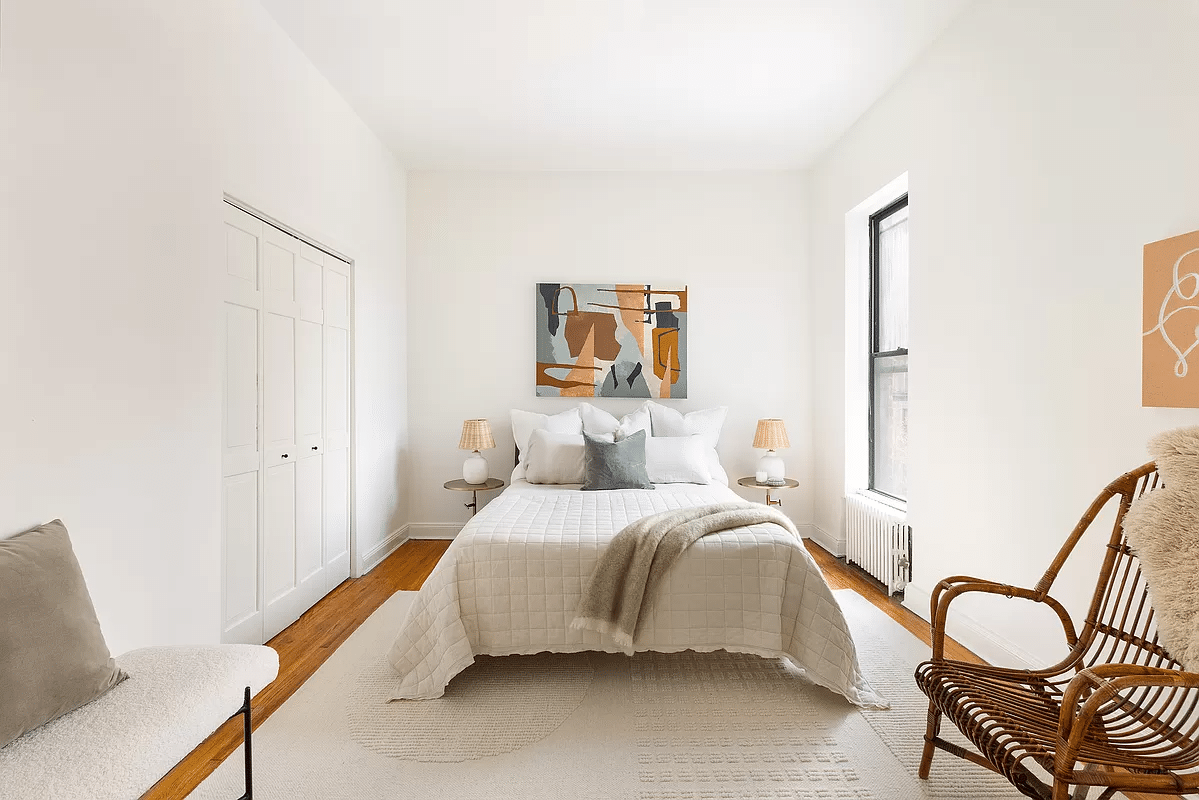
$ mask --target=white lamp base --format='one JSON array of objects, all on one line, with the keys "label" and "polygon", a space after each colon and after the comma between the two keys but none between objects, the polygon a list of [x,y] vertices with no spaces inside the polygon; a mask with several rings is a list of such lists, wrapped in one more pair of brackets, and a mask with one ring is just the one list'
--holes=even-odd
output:
[{"label": "white lamp base", "polygon": [[477,450],[463,462],[463,480],[469,484],[476,485],[487,483],[489,474],[489,467],[487,461]]},{"label": "white lamp base", "polygon": [[[782,486],[785,482],[785,469],[783,460],[772,449],[760,458],[755,474],[759,482]],[[765,479],[761,476],[765,473]]]}]

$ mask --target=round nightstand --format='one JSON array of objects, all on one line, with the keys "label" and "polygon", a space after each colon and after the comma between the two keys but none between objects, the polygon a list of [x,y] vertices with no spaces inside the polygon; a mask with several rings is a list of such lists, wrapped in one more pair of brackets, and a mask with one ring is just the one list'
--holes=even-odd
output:
[{"label": "round nightstand", "polygon": [[505,486],[506,482],[501,479],[489,477],[483,484],[471,484],[462,479],[448,481],[443,484],[445,489],[460,491],[472,491],[472,503],[464,503],[464,507],[472,509],[472,517],[477,511],[478,505],[477,496],[477,492],[481,490],[494,490],[499,489]]},{"label": "round nightstand", "polygon": [[766,505],[771,506],[781,506],[781,499],[772,499],[771,495],[771,491],[775,489],[790,488],[795,488],[799,486],[799,482],[795,479],[785,478],[783,484],[775,484],[759,483],[753,476],[739,478],[737,482],[741,486],[757,488],[762,488],[766,490]]}]

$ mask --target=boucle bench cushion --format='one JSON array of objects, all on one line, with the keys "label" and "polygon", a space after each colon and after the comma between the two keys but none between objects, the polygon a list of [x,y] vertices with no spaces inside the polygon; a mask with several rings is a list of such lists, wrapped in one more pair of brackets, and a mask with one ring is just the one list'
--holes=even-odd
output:
[{"label": "boucle bench cushion", "polygon": [[22,736],[0,750],[0,798],[34,797],[44,800],[130,800],[144,793],[240,707],[246,685],[255,694],[276,678],[279,658],[273,649],[256,645],[212,645],[183,647],[154,647],[134,650],[116,659],[118,666],[131,676],[100,698]]}]

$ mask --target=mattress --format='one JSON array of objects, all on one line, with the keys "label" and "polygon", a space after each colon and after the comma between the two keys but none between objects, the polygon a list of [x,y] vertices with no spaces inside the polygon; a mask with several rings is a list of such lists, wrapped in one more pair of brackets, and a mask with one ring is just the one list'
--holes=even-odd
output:
[{"label": "mattress", "polygon": [[[584,587],[608,541],[631,521],[662,511],[741,499],[725,485],[663,484],[652,490],[579,491],[577,487],[535,486],[518,480],[466,524],[418,593],[387,656],[399,676],[395,699],[430,699],[442,696],[449,681],[480,656],[587,651],[626,652],[606,634],[570,628]],[[839,605],[802,541],[776,524],[759,524],[717,533],[696,541],[671,568],[638,631],[634,650],[665,652],[726,650],[789,659],[813,681],[865,707],[886,705],[861,676],[853,641]]]}]

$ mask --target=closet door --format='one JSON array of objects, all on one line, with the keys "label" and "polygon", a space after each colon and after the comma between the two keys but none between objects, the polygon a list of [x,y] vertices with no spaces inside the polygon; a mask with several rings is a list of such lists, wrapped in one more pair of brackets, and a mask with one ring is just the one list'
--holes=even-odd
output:
[{"label": "closet door", "polygon": [[296,545],[296,580],[304,611],[327,593],[323,558],[324,496],[323,371],[323,271],[324,253],[305,243],[301,243],[297,262],[296,298],[299,305],[296,327],[296,373],[295,377],[297,458],[296,465],[297,500],[295,541]]},{"label": "closet door", "polygon": [[238,643],[261,643],[263,618],[259,586],[260,447],[260,311],[262,307],[261,254],[264,224],[258,219],[230,206],[225,206],[225,268],[224,337],[225,369],[223,385],[222,514],[222,641]]},{"label": "closet door", "polygon": [[224,388],[222,502],[222,641],[262,643],[277,635],[350,574],[350,393],[351,265],[248,213],[225,204]]},{"label": "closet door", "polygon": [[324,559],[327,589],[332,589],[350,576],[350,265],[326,254],[324,276],[324,394],[325,408]]},{"label": "closet door", "polygon": [[301,313],[303,287],[311,284],[310,261],[304,258],[299,240],[270,226],[265,226],[263,268],[265,280],[263,330],[264,452],[263,578],[264,590],[264,639],[270,639],[302,614],[324,594],[323,565],[312,565],[313,537],[319,544],[322,526],[319,499],[314,510],[312,496],[320,496],[321,478],[319,430],[314,452],[307,417],[310,413],[313,368],[305,351],[311,337]]}]

